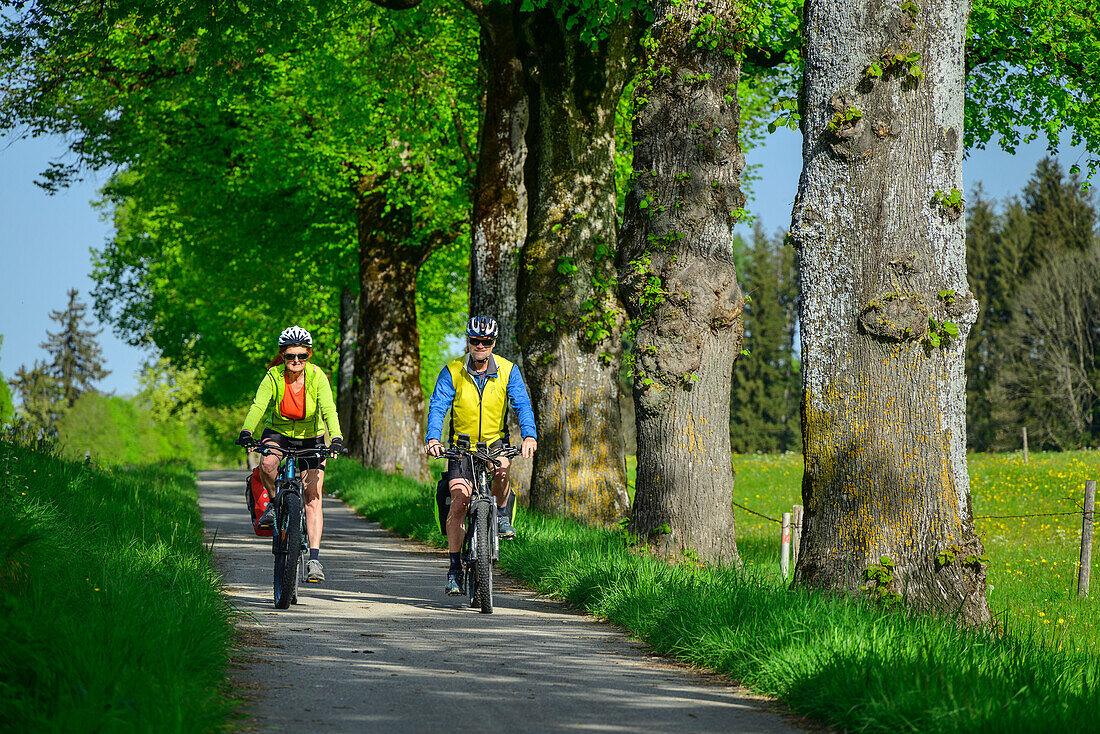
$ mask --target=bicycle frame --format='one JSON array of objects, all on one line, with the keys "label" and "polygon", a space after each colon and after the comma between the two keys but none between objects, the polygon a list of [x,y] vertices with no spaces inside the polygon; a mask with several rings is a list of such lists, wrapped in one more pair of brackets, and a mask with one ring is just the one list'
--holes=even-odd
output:
[{"label": "bicycle frame", "polygon": [[[475,450],[470,450],[469,437],[459,433],[453,447],[444,452],[443,457],[460,461],[466,456],[470,457],[473,471],[473,484],[465,521],[465,534],[462,547],[462,559],[465,587],[471,598],[471,605],[480,606],[483,613],[492,613],[492,589],[491,566],[499,560],[498,507],[492,492],[490,466],[501,466],[498,457],[511,457],[519,454],[519,450],[508,445],[491,452],[485,442],[478,443]],[[483,544],[479,536],[483,532],[488,535]],[[488,523],[479,523],[478,519],[487,517]],[[484,552],[489,558],[482,558]],[[476,581],[480,575],[481,584]]]},{"label": "bicycle frame", "polygon": [[[276,477],[276,495],[271,501],[276,503],[275,516],[275,526],[277,530],[282,526],[280,513],[284,506],[284,494],[288,492],[295,494],[304,503],[304,481],[299,476],[297,466],[297,457],[289,454],[282,463]],[[308,552],[308,533],[305,522],[304,510],[301,514],[301,545]],[[276,531],[273,535],[273,553],[283,552],[280,547],[280,535]]]},{"label": "bicycle frame", "polygon": [[[297,463],[301,458],[330,456],[331,452],[326,448],[290,449],[271,444],[255,443],[248,447],[266,456],[275,455],[280,457],[281,463],[276,479],[276,492],[271,501],[274,505],[275,518],[272,539],[272,552],[275,557],[274,582],[275,607],[283,609],[298,601],[298,587],[306,578],[306,561],[308,557],[309,543],[304,504],[304,481]],[[293,527],[293,514],[297,514],[297,528]],[[295,567],[293,573],[289,567],[291,563]],[[297,542],[297,549],[289,547]]]}]

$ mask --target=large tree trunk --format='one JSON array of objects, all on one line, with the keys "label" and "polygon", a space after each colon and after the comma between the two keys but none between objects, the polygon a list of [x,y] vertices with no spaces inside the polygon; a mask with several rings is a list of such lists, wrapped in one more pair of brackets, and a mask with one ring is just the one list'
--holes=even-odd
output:
[{"label": "large tree trunk", "polygon": [[861,0],[853,4],[810,0],[806,3],[806,61],[803,103],[804,163],[791,234],[801,258],[805,528],[796,573],[796,583],[903,601],[913,608],[938,611],[970,624],[989,621],[983,548],[974,531],[965,450],[965,390],[963,349],[976,306],[967,286],[962,208],[936,198],[960,187],[964,86],[963,49],[969,6],[967,0],[939,0],[914,6]]},{"label": "large tree trunk", "polygon": [[[529,117],[529,104],[518,47],[516,3],[482,5],[478,2],[475,6],[481,29],[479,59],[485,83],[485,104],[479,135],[478,156],[471,229],[472,235],[470,274],[470,311],[472,315],[492,315],[501,324],[495,352],[523,367],[523,358],[516,339],[517,300],[516,295],[518,262],[527,231],[527,191],[523,180],[527,151],[525,138]],[[529,460],[517,458],[512,463],[511,484],[518,495],[524,495],[529,487],[532,465]],[[509,423],[513,444],[519,441],[518,425],[510,414]]]},{"label": "large tree trunk", "polygon": [[614,111],[626,76],[630,47],[629,27],[622,23],[594,50],[578,40],[550,10],[530,14],[524,31],[531,50],[532,113],[527,183],[531,198],[527,237],[519,277],[520,327],[518,333],[539,426],[539,446],[532,475],[531,504],[541,510],[606,525],[621,519],[628,509],[617,380],[620,353],[622,313],[615,290],[613,257],[617,225],[614,174]]},{"label": "large tree trunk", "polygon": [[340,351],[337,375],[337,404],[338,416],[342,429],[347,432],[355,419],[353,415],[354,394],[355,358],[357,348],[358,300],[354,291],[345,288],[341,293],[340,334]]},{"label": "large tree trunk", "polygon": [[638,463],[632,526],[663,554],[676,557],[691,550],[707,561],[738,563],[732,503],[733,475],[730,458],[729,416],[732,366],[741,349],[743,296],[736,280],[733,253],[735,213],[745,203],[738,181],[745,162],[738,141],[740,110],[734,95],[740,71],[737,5],[726,0],[700,3],[656,2],[651,42],[646,44],[646,67],[635,90],[634,185],[627,202],[619,263],[622,295],[637,329],[633,357]]},{"label": "large tree trunk", "polygon": [[477,170],[473,205],[470,280],[470,313],[494,315],[501,327],[495,352],[513,361],[522,361],[516,339],[516,288],[518,260],[527,232],[527,193],[524,181],[524,166],[527,155],[525,137],[529,116],[529,104],[517,46],[516,11],[512,4],[488,4],[478,14],[481,30],[479,60],[485,80],[485,107],[479,137]]},{"label": "large tree trunk", "polygon": [[356,416],[349,429],[349,449],[367,466],[390,472],[400,472],[419,480],[428,480],[427,460],[422,450],[424,398],[420,382],[419,345],[415,298],[417,273],[431,251],[430,247],[407,244],[411,237],[411,224],[406,210],[384,213],[385,197],[368,193],[361,196],[358,207],[360,293],[358,325],[359,337],[356,365],[358,387],[352,413]]}]

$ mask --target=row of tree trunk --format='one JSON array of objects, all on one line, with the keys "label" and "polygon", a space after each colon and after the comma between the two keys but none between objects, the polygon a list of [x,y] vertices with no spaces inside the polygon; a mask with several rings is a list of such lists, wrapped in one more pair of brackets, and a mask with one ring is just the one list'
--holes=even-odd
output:
[{"label": "row of tree trunk", "polygon": [[[624,329],[631,338],[639,470],[631,526],[662,554],[737,563],[728,423],[731,370],[742,346],[742,295],[733,263],[733,228],[741,211],[738,85],[742,28],[737,4],[724,0],[652,3],[654,22],[639,54],[642,24],[629,16],[612,24],[603,40],[591,46],[550,9],[519,13],[519,4],[466,2],[481,23],[481,60],[485,91],[472,212],[471,311],[494,314],[503,326],[499,350],[522,365],[533,399],[540,432],[529,497],[537,508],[608,525],[628,514],[617,382]],[[911,603],[977,623],[988,620],[981,544],[974,533],[965,458],[963,346],[976,309],[966,281],[963,222],[949,194],[960,187],[965,32],[969,7],[963,0],[938,0],[922,4],[806,2],[805,76],[801,106],[805,162],[790,234],[800,258],[806,523],[795,582]],[[425,251],[402,248],[403,225],[372,204],[366,189],[360,202],[360,287],[351,443],[364,463],[424,478],[427,466],[420,450],[424,400],[418,377],[414,285]],[[634,127],[634,179],[619,233],[614,186],[614,111],[634,57],[640,56]]]}]

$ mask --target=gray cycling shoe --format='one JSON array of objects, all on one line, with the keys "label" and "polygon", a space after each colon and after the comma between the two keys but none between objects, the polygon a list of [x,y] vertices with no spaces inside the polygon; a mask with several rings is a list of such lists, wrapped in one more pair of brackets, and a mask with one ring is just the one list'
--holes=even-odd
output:
[{"label": "gray cycling shoe", "polygon": [[453,572],[448,572],[447,583],[445,587],[445,593],[450,596],[459,596],[464,593],[459,583],[457,574]]},{"label": "gray cycling shoe", "polygon": [[512,539],[516,537],[516,532],[506,515],[502,514],[498,516],[498,536],[502,539]]},{"label": "gray cycling shoe", "polygon": [[275,519],[275,509],[274,502],[270,502],[257,521],[257,526],[260,528],[273,528]]},{"label": "gray cycling shoe", "polygon": [[323,571],[323,567],[320,561],[315,559],[307,560],[306,566],[307,572],[307,582],[314,583],[320,583],[324,581],[325,577]]}]

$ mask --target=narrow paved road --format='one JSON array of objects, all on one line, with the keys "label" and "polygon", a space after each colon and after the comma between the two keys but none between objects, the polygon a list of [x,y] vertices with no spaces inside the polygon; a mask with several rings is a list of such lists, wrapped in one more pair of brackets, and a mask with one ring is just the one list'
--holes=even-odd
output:
[{"label": "narrow paved road", "polygon": [[238,626],[249,647],[235,665],[234,678],[253,698],[247,730],[316,732],[541,731],[638,732],[798,732],[794,719],[780,715],[771,703],[713,677],[669,663],[617,630],[536,595],[497,574],[494,586],[495,613],[487,616],[467,607],[465,598],[447,598],[442,592],[447,560],[442,552],[395,536],[360,517],[338,500],[326,496],[322,555],[327,581],[302,588],[300,604],[279,612],[272,607],[270,540],[252,535],[243,499],[244,471],[202,472],[198,488],[208,539],[234,605],[244,614]]}]

